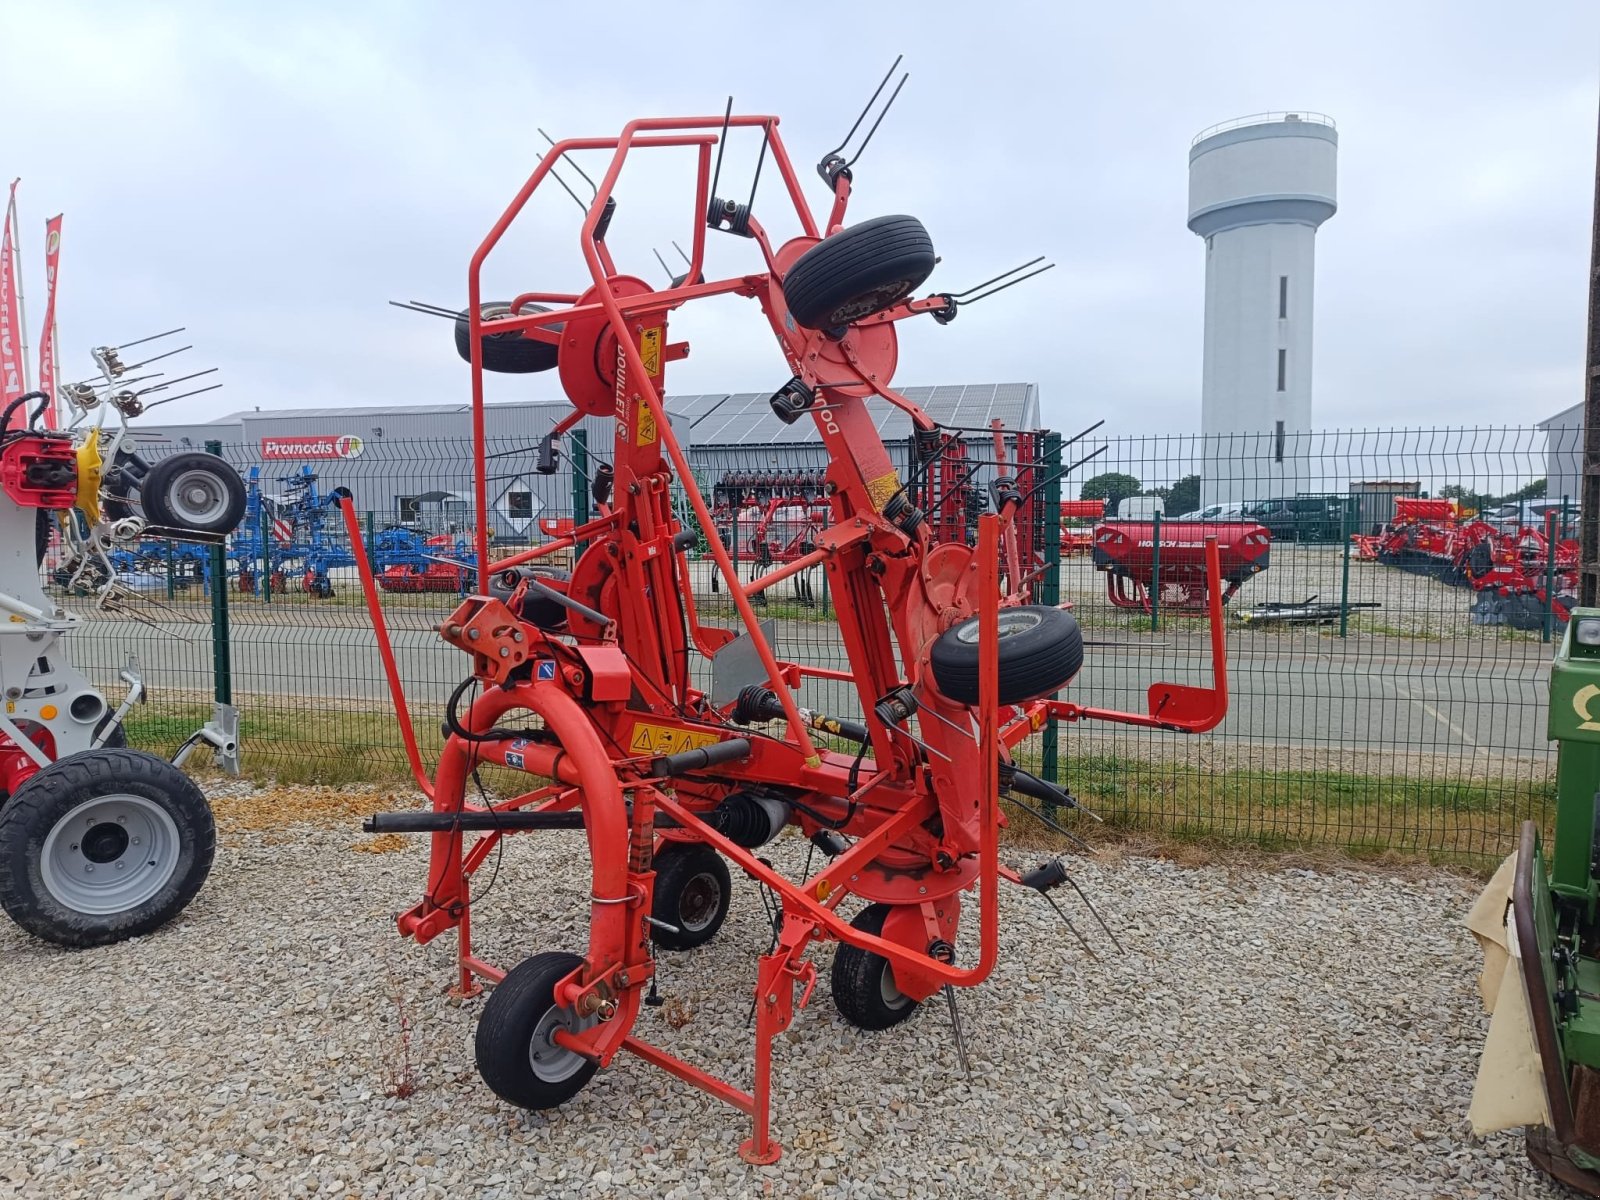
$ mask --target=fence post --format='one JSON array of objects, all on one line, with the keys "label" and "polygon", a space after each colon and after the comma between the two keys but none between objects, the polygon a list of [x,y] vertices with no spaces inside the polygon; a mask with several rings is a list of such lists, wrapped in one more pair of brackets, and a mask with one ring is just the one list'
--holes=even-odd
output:
[{"label": "fence post", "polygon": [[264,602],[270,604],[271,598],[271,554],[268,536],[269,523],[265,503],[258,511],[258,536],[260,548],[259,580],[260,592]]},{"label": "fence post", "polygon": [[[219,542],[210,547],[211,601],[213,628],[213,651],[214,697],[217,702],[231,705],[231,647],[229,627],[227,572],[225,546]],[[206,452],[220,457],[222,452],[220,441],[208,441],[205,446]]]},{"label": "fence post", "polygon": [[1348,598],[1350,567],[1351,531],[1349,527],[1351,523],[1352,506],[1348,501],[1343,507],[1341,524],[1342,546],[1341,591],[1339,633],[1340,638],[1347,638],[1349,609]]},{"label": "fence post", "polygon": [[1548,510],[1545,519],[1545,531],[1547,543],[1547,557],[1545,577],[1544,613],[1542,627],[1542,642],[1549,643],[1552,639],[1554,624],[1554,591],[1556,538],[1555,515],[1554,510]]},{"label": "fence post", "polygon": [[1159,628],[1159,614],[1161,585],[1160,578],[1160,560],[1162,515],[1158,510],[1153,516],[1152,561],[1152,580],[1150,594],[1151,631],[1156,632]]},{"label": "fence post", "polygon": [[[588,521],[590,501],[587,432],[584,428],[573,430],[571,452],[572,515],[575,529]],[[586,542],[575,542],[573,549],[574,564],[586,548]]]},{"label": "fence post", "polygon": [[173,600],[175,596],[173,545],[171,538],[166,538],[165,543],[166,594],[168,600]]},{"label": "fence post", "polygon": [[[1054,606],[1060,602],[1061,574],[1061,504],[1062,482],[1059,476],[1062,453],[1062,438],[1059,433],[1045,432],[1042,439],[1042,462],[1039,468],[1048,482],[1039,491],[1043,507],[1044,549],[1045,566],[1037,586],[1038,603]],[[1041,777],[1055,784],[1059,777],[1059,722],[1053,715],[1047,721],[1042,733]]]}]

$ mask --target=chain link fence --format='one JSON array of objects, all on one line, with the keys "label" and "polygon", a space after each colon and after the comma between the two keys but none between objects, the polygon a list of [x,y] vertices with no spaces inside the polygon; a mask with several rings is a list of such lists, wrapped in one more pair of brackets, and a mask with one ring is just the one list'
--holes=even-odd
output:
[{"label": "chain link fence", "polygon": [[[891,446],[912,495],[942,538],[969,538],[996,474],[1014,474],[1027,494],[1027,561],[1037,599],[1072,603],[1088,644],[1086,666],[1069,693],[1083,704],[1143,712],[1151,682],[1209,683],[1210,655],[1195,566],[1207,533],[1220,539],[1227,598],[1230,714],[1218,731],[1193,738],[1099,722],[1042,734],[1020,748],[1025,763],[1055,778],[1111,822],[1172,836],[1414,853],[1481,864],[1506,850],[1521,819],[1550,817],[1554,755],[1544,736],[1548,660],[1569,608],[1575,564],[1577,430],[1527,428],[1068,440],[1041,432],[996,440],[985,430],[960,431],[971,467],[936,477],[920,474],[911,442]],[[472,486],[470,442],[382,440],[345,459],[261,462],[259,447],[214,446],[249,481],[246,523],[220,552],[150,541],[114,558],[123,598],[108,611],[68,598],[85,619],[69,652],[112,695],[127,654],[138,656],[151,696],[130,721],[131,742],[169,753],[226,693],[241,710],[246,769],[260,777],[337,782],[404,777],[402,745],[334,488],[349,489],[380,581],[382,604],[423,747],[437,750],[441,707],[467,666],[432,630],[471,586]],[[747,581],[807,552],[828,518],[820,445],[698,446],[690,456],[720,536]],[[540,474],[536,445],[491,441],[489,505],[496,556],[563,534],[591,514],[590,480],[610,446],[571,445],[554,474]],[[847,670],[825,572],[810,567],[759,597],[781,658]],[[705,624],[739,625],[702,542],[690,559],[695,605]],[[810,679],[802,703],[844,716],[860,709],[848,683]]]}]

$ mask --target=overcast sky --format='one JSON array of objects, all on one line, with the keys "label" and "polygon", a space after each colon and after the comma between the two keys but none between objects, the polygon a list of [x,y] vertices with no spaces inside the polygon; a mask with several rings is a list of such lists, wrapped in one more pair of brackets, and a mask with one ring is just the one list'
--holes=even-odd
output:
[{"label": "overcast sky", "polygon": [[[1038,381],[1047,425],[1071,432],[1102,417],[1120,434],[1198,429],[1204,247],[1185,227],[1187,146],[1202,127],[1246,113],[1302,107],[1331,114],[1339,125],[1339,213],[1318,233],[1314,414],[1317,427],[1530,423],[1580,400],[1600,52],[1600,6],[1588,0],[1516,6],[1495,2],[1052,4],[963,3],[686,6],[661,5],[21,3],[0,6],[0,73],[11,117],[0,140],[0,174],[18,176],[31,344],[43,309],[43,220],[65,211],[59,318],[65,376],[87,373],[87,348],[186,324],[194,367],[219,365],[225,389],[159,410],[163,421],[202,419],[243,408],[464,400],[468,381],[444,323],[386,306],[391,298],[464,303],[467,258],[535,164],[541,126],[557,136],[612,134],[633,116],[718,113],[730,92],[739,111],[774,113],[816,206],[826,197],[810,166],[839,139],[897,52],[912,78],[857,171],[852,219],[903,211],[922,217],[943,260],[929,287],[955,291],[1041,253],[1058,263],[1054,272],[965,312],[955,324],[903,323],[898,384]],[[788,373],[753,303],[727,299],[690,306],[673,320],[693,355],[668,369],[671,393],[773,389]],[[575,206],[552,189],[488,268],[489,295],[583,287]],[[624,179],[612,242],[623,269],[660,281],[650,250],[691,236],[690,172],[672,161]],[[753,246],[721,234],[710,267],[723,276],[758,269]],[[554,374],[497,381],[491,399],[557,398]],[[765,171],[755,211],[782,234],[793,230],[775,175]],[[732,144],[726,174],[747,181],[758,142]]]}]

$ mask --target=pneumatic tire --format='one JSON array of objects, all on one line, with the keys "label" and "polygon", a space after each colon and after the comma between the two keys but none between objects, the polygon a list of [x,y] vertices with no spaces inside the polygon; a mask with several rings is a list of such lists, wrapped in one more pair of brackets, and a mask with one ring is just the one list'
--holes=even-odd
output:
[{"label": "pneumatic tire", "polygon": [[[1069,612],[1048,606],[1020,606],[1002,609],[998,615],[998,698],[1000,704],[1012,704],[1056,693],[1082,669],[1083,643],[1079,624]],[[934,642],[929,656],[935,687],[946,698],[966,705],[978,704],[978,618],[971,618],[949,629]]]},{"label": "pneumatic tire", "polygon": [[108,944],[149,933],[172,919],[193,899],[209,873],[215,850],[215,826],[204,794],[186,774],[159,757],[133,749],[104,747],[64,758],[40,770],[20,786],[0,813],[0,906],[25,931],[61,946],[76,948]]},{"label": "pneumatic tire", "polygon": [[[668,843],[654,858],[655,877],[651,916],[662,925],[651,925],[650,936],[656,945],[669,950],[689,950],[710,941],[724,923],[731,897],[731,876],[726,863],[716,851],[703,843]],[[661,927],[671,925],[677,932]]]},{"label": "pneumatic tire", "polygon": [[[553,344],[525,337],[521,331],[500,333],[486,333],[481,336],[483,369],[487,371],[508,374],[536,373],[556,367],[560,348]],[[455,320],[454,335],[457,353],[464,361],[471,362],[470,310],[464,310]],[[480,305],[480,315],[484,320],[511,315],[510,304],[501,302],[491,302]],[[550,311],[548,307],[534,304],[524,304],[518,313],[523,316]],[[546,328],[562,329],[561,323]]]},{"label": "pneumatic tire", "polygon": [[149,524],[172,530],[218,536],[234,532],[243,517],[246,505],[246,488],[238,473],[218,456],[202,452],[185,452],[170,456],[153,465],[139,486],[139,502]]},{"label": "pneumatic tire", "polygon": [[[831,989],[836,1007],[845,1020],[859,1028],[875,1031],[887,1029],[909,1018],[918,1007],[918,1002],[901,992],[895,982],[891,964],[881,955],[841,942],[836,952],[831,973]],[[887,905],[874,903],[862,910],[851,922],[852,927],[864,933],[879,936],[890,910]]]},{"label": "pneumatic tire", "polygon": [[829,236],[806,251],[790,267],[781,284],[786,306],[797,324],[808,329],[832,329],[842,327],[890,307],[905,298],[931,274],[937,261],[931,240],[920,221],[908,215],[889,215],[865,221]]},{"label": "pneumatic tire", "polygon": [[579,1092],[597,1070],[597,1063],[553,1041],[551,1034],[560,1027],[576,1033],[595,1024],[597,1016],[584,1017],[555,1005],[554,990],[559,981],[584,964],[581,956],[566,952],[543,952],[523,961],[506,974],[487,1000],[475,1034],[475,1061],[482,1079],[498,1096],[512,1104],[527,1109],[546,1109],[558,1106]]}]

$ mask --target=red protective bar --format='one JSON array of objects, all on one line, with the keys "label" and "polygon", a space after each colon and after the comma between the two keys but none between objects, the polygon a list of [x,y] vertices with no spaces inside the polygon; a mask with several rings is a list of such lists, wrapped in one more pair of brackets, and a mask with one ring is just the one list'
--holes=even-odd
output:
[{"label": "red protective bar", "polygon": [[404,743],[413,776],[423,794],[432,802],[434,794],[431,782],[422,762],[385,620],[383,616],[377,588],[351,495],[345,493],[339,500],[373,626],[392,699],[401,728]]}]

